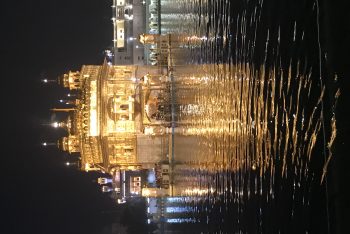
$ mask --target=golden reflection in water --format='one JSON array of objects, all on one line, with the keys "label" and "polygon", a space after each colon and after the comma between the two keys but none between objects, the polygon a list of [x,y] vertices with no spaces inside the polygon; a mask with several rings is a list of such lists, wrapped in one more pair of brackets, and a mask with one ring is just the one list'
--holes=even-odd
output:
[{"label": "golden reflection in water", "polygon": [[[322,180],[326,174],[328,165],[332,157],[332,147],[336,134],[335,103],[331,115],[331,120],[325,119],[321,113],[326,89],[320,85],[322,77],[314,73],[321,65],[314,61],[313,54],[318,52],[310,48],[313,33],[308,24],[296,20],[298,17],[288,19],[272,14],[266,1],[255,1],[161,0],[162,34],[168,33],[180,35],[179,48],[172,48],[176,92],[176,103],[178,107],[178,120],[175,141],[175,186],[181,194],[209,201],[206,212],[215,211],[213,216],[224,217],[212,207],[224,202],[228,218],[220,221],[232,224],[238,233],[247,218],[244,214],[278,218],[279,214],[273,215],[276,203],[284,208],[284,199],[291,199],[291,206],[284,211],[290,214],[287,222],[292,223],[294,212],[309,208],[312,182],[320,180],[310,164],[324,162]],[[314,22],[314,9],[298,9],[298,14],[302,11],[306,22]],[[263,231],[262,225],[269,225],[262,217],[259,221],[259,228]],[[329,132],[321,132],[324,122],[330,126]],[[317,149],[322,148],[321,144],[326,144],[327,153]],[[277,197],[281,198],[268,205],[263,204]],[[256,208],[249,214],[252,205]],[[254,203],[259,196],[259,204]],[[337,91],[334,100],[340,95]],[[324,133],[327,139],[321,139]]]},{"label": "golden reflection in water", "polygon": [[180,113],[179,125],[184,128],[181,134],[189,136],[196,136],[200,138],[201,149],[196,158],[200,161],[206,161],[211,170],[258,170],[261,177],[268,170],[274,173],[277,162],[280,166],[282,176],[288,177],[288,172],[299,170],[298,174],[306,175],[307,167],[321,127],[320,116],[320,103],[323,97],[323,90],[317,99],[313,100],[310,96],[312,83],[310,79],[311,74],[292,74],[291,67],[286,71],[281,70],[279,74],[275,69],[267,71],[262,65],[258,70],[246,63],[236,66],[232,64],[208,64],[186,67],[186,66],[175,68],[175,73],[177,89],[177,99],[179,106],[192,106],[192,112]]},{"label": "golden reflection in water", "polygon": [[[258,173],[260,178],[255,179],[255,193],[262,189],[262,179],[266,173],[270,175],[269,192],[273,196],[273,186],[275,178],[280,177],[287,178],[292,173],[295,178],[308,177],[310,163],[324,119],[321,114],[325,88],[319,86],[317,78],[307,66],[307,61],[303,61],[303,53],[296,58],[289,57],[289,65],[282,67],[280,45],[284,32],[279,25],[276,33],[268,27],[264,36],[257,37],[257,30],[265,26],[260,23],[264,1],[257,1],[250,11],[247,5],[235,13],[229,12],[234,10],[232,1],[182,0],[170,1],[178,11],[172,13],[172,8],[162,10],[162,32],[183,35],[179,45],[180,49],[176,51],[177,55],[184,53],[192,59],[189,63],[211,63],[202,65],[186,65],[174,56],[175,77],[179,110],[178,136],[197,137],[199,146],[189,150],[186,156],[174,155],[177,159],[195,168],[202,168],[215,173],[224,171],[239,172],[234,174],[234,183],[245,183],[239,178],[240,174],[253,172]],[[327,170],[327,166],[332,156],[331,148],[336,136],[336,121],[333,113],[330,137],[327,145],[328,156],[325,160],[320,153],[314,153],[315,160],[325,161],[324,168],[324,175]],[[304,44],[305,29],[295,21],[292,28],[293,41],[290,47],[295,48],[296,43]],[[257,52],[264,54],[263,64],[259,65],[254,61],[253,54]],[[230,58],[227,63],[218,64],[224,56]],[[257,49],[259,44],[264,44],[264,51]],[[220,43],[227,47],[217,48]],[[228,49],[226,56],[222,48]],[[248,188],[246,193],[252,192]]]}]

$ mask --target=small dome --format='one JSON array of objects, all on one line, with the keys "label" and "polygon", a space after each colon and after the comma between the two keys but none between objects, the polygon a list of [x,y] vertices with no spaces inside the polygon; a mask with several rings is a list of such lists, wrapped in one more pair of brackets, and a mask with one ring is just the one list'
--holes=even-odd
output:
[{"label": "small dome", "polygon": [[62,137],[62,138],[58,140],[57,144],[59,149],[63,151],[68,151],[68,138],[66,137]]}]

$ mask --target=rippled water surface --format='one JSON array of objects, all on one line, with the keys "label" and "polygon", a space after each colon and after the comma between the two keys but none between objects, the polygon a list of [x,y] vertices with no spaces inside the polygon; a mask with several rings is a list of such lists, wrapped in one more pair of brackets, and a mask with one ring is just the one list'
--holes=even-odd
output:
[{"label": "rippled water surface", "polygon": [[[182,205],[188,207],[186,219],[182,220],[192,232],[215,233],[316,233],[328,230],[328,212],[326,204],[326,183],[322,175],[331,156],[330,148],[335,137],[336,129],[332,103],[324,107],[325,79],[332,82],[334,78],[324,75],[322,69],[324,56],[318,42],[318,7],[315,1],[221,0],[170,0],[161,2],[161,34],[171,33],[181,36],[180,48],[173,48],[172,64],[174,73],[177,114],[176,119],[174,157],[174,194],[189,197]],[[167,230],[179,228],[169,224]],[[322,111],[327,107],[327,115]]]}]

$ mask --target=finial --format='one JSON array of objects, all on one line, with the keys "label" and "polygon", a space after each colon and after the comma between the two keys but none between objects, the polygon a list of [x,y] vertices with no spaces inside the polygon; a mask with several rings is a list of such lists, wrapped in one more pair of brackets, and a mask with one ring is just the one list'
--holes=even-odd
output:
[{"label": "finial", "polygon": [[43,146],[45,147],[48,146],[56,145],[56,143],[48,142],[43,142],[42,145]]},{"label": "finial", "polygon": [[48,79],[45,78],[45,79],[40,80],[44,83],[56,83],[57,81],[56,80],[52,80]]}]

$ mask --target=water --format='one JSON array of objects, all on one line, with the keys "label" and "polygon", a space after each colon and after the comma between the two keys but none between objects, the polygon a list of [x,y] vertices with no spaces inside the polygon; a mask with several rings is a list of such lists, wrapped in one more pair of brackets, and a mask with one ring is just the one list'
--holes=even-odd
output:
[{"label": "water", "polygon": [[[162,34],[170,33],[183,36],[179,48],[174,48],[173,60],[176,97],[177,119],[174,154],[174,193],[178,196],[190,197],[192,201],[181,205],[189,208],[188,219],[183,219],[188,228],[196,223],[193,232],[214,233],[290,233],[327,232],[329,223],[329,212],[327,208],[327,181],[323,180],[331,155],[331,146],[336,136],[335,117],[333,113],[324,114],[324,108],[335,108],[333,102],[324,107],[325,93],[324,79],[334,80],[323,73],[324,54],[320,51],[317,6],[315,1],[221,0],[176,0],[161,2]],[[165,229],[172,230],[184,228],[168,224]]]}]

